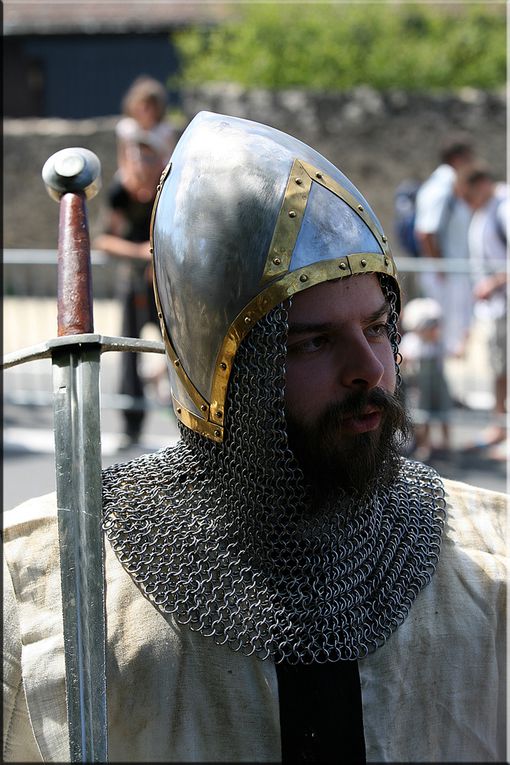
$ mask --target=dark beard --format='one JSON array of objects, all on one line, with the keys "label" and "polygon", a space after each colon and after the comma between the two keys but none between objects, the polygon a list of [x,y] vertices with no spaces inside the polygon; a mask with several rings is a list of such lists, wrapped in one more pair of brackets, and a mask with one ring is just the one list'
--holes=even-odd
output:
[{"label": "dark beard", "polygon": [[[332,403],[312,425],[303,425],[290,416],[286,415],[289,444],[302,469],[313,501],[321,503],[341,491],[364,498],[376,488],[388,488],[394,481],[398,472],[403,446],[410,437],[411,425],[406,409],[398,397],[378,388],[351,393],[340,403]],[[376,430],[356,435],[342,436],[342,422],[345,417],[361,415],[368,406],[376,406],[382,413],[381,426]]]}]

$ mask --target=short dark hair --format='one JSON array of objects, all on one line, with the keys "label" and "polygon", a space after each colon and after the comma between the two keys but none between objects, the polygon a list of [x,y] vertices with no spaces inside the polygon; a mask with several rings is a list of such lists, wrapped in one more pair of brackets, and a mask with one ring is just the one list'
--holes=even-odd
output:
[{"label": "short dark hair", "polygon": [[443,140],[440,151],[440,156],[441,162],[449,164],[454,157],[470,156],[473,152],[473,146],[471,138],[467,135],[462,133],[458,133],[454,134],[450,134]]},{"label": "short dark hair", "polygon": [[472,166],[471,166],[465,176],[465,183],[472,186],[482,181],[488,181],[495,182],[495,176],[489,166],[484,164],[477,164]]}]

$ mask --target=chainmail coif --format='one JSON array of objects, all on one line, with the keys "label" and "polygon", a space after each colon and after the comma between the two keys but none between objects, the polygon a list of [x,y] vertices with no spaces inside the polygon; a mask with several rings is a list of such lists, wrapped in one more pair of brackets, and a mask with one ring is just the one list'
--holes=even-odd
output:
[{"label": "chainmail coif", "polygon": [[[437,563],[445,514],[444,490],[438,474],[427,466],[403,458],[398,478],[389,490],[377,491],[363,502],[343,494],[327,512],[311,513],[303,475],[287,443],[283,400],[287,310],[279,305],[255,326],[239,349],[230,381],[224,443],[217,444],[181,426],[181,439],[176,446],[104,470],[104,529],[119,559],[148,599],[164,613],[172,613],[178,622],[236,650],[274,660],[307,663],[361,658],[381,645],[404,620],[419,591],[430,581]],[[392,344],[396,353],[396,326],[393,322]]]}]

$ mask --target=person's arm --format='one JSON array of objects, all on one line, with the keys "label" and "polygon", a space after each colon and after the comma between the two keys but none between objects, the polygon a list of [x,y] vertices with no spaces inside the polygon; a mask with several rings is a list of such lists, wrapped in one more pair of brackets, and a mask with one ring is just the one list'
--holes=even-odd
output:
[{"label": "person's arm", "polygon": [[417,194],[416,205],[415,232],[420,245],[421,254],[423,257],[438,258],[444,257],[439,242],[439,233],[444,225],[445,212],[450,204],[452,191],[446,183],[434,181],[432,177],[428,182],[425,182]]},{"label": "person's arm", "polygon": [[130,241],[118,236],[111,234],[101,234],[94,241],[93,246],[97,249],[101,250],[114,257],[149,261],[151,260],[150,245],[149,241],[139,243]]},{"label": "person's arm", "polygon": [[507,283],[508,277],[507,273],[503,272],[502,273],[494,274],[484,277],[474,286],[474,295],[475,299],[486,300],[490,298],[493,293],[502,287]]},{"label": "person's arm", "polygon": [[422,254],[424,257],[441,258],[442,254],[439,246],[437,234],[435,233],[426,233],[418,231],[417,234],[420,244]]},{"label": "person's arm", "polygon": [[125,221],[124,217],[120,211],[113,209],[109,211],[109,217],[106,229],[107,233],[102,234],[95,238],[92,246],[114,257],[129,259],[144,260],[150,261],[151,258],[149,241],[141,242],[133,242],[124,238],[123,234],[125,227]]}]

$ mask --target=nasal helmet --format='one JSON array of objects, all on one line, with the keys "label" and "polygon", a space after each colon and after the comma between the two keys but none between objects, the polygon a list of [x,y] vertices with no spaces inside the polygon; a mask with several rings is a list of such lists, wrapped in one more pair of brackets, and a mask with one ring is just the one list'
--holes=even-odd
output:
[{"label": "nasal helmet", "polygon": [[395,263],[382,227],[367,201],[345,175],[313,148],[289,135],[261,123],[203,111],[191,121],[176,146],[160,182],[151,221],[151,244],[153,256],[155,297],[169,360],[173,407],[178,419],[187,427],[215,441],[223,441],[228,384],[236,352],[250,329],[277,304],[319,283],[364,273],[384,274],[394,279],[398,299]]}]

